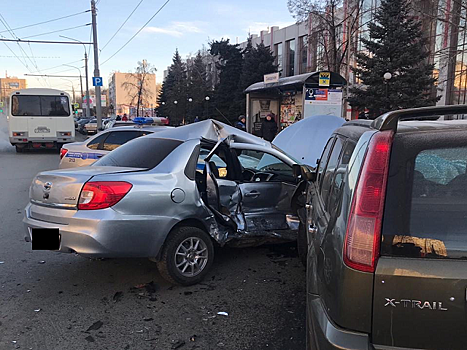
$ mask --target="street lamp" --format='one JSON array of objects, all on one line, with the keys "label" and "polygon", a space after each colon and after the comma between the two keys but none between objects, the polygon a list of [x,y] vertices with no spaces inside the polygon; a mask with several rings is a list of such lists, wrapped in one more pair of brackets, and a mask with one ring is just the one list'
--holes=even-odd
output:
[{"label": "street lamp", "polygon": [[[78,70],[79,72],[80,82],[81,98],[82,96],[81,104],[83,103],[83,99],[84,95],[83,94],[83,90],[82,77],[81,70],[77,67],[72,65],[66,64],[63,65],[66,66],[74,68]],[[81,107],[82,109],[82,106]]]},{"label": "street lamp", "polygon": [[73,81],[68,79],[62,78],[60,79],[64,80],[70,82],[70,83],[72,87],[73,99],[73,103],[77,102],[76,101],[75,97],[75,93]]},{"label": "street lamp", "polygon": [[208,101],[209,103],[210,97],[208,96],[205,97],[206,103],[206,117],[209,118],[209,106]]},{"label": "street lamp", "polygon": [[386,96],[388,107],[389,110],[391,106],[390,106],[391,104],[389,100],[389,82],[392,77],[392,74],[390,72],[386,72],[385,74],[384,72],[383,78],[385,79],[386,87]]},{"label": "street lamp", "polygon": [[88,81],[89,81],[88,74],[87,54],[86,47],[84,43],[76,39],[65,36],[60,35],[60,37],[61,37],[74,41],[78,42],[82,44],[84,48],[85,71],[86,89],[86,100],[87,98],[86,107],[86,117],[90,117],[91,116],[90,109],[90,101]]}]

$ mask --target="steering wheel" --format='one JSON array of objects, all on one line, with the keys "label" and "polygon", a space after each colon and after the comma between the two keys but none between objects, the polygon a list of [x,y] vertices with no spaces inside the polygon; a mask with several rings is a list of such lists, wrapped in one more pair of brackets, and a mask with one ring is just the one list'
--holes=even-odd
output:
[{"label": "steering wheel", "polygon": [[[254,174],[250,180],[252,182],[259,182],[263,181],[267,182],[271,180],[276,174],[265,172],[258,172]],[[264,181],[263,179],[264,177]]]}]

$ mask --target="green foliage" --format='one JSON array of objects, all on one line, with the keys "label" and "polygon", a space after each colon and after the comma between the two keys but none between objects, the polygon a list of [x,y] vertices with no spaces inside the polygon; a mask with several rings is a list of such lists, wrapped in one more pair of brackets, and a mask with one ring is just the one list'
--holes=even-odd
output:
[{"label": "green foliage", "polygon": [[159,104],[158,114],[161,116],[168,116],[172,125],[179,125],[184,119],[187,108],[187,73],[185,64],[182,61],[177,49],[174,55],[172,65],[169,67],[168,74],[162,86],[161,93],[158,100]]},{"label": "green foliage", "polygon": [[210,52],[213,56],[217,56],[219,60],[218,67],[220,71],[220,82],[216,88],[214,94],[214,99],[215,107],[218,111],[217,115],[217,119],[225,121],[224,117],[223,117],[218,114],[225,116],[233,125],[240,114],[244,114],[245,111],[240,102],[239,82],[242,71],[243,59],[241,50],[238,47],[238,45],[233,45],[229,43],[229,39],[225,40],[215,41],[210,43]]},{"label": "green foliage", "polygon": [[[425,49],[426,41],[421,32],[421,23],[411,15],[409,3],[405,0],[382,0],[375,17],[376,21],[369,23],[369,39],[361,39],[368,53],[357,54],[358,68],[353,70],[361,80],[362,85],[351,88],[350,104],[360,110],[368,109],[370,116],[374,118],[388,111],[402,108],[419,107],[433,105],[439,99],[431,96],[431,91],[436,80],[432,75],[434,66],[426,62],[428,55]],[[383,77],[386,72],[391,73],[392,78],[387,81]]]},{"label": "green foliage", "polygon": [[188,77],[187,96],[193,100],[188,103],[188,108],[187,115],[189,121],[193,121],[197,115],[200,118],[207,118],[207,109],[205,97],[209,95],[209,88],[207,80],[206,65],[200,52],[199,51],[188,70]]}]

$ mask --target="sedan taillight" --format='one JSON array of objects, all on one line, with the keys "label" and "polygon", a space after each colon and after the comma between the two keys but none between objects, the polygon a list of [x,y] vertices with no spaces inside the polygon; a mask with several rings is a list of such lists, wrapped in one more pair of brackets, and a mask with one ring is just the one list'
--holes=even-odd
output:
[{"label": "sedan taillight", "polygon": [[94,210],[108,208],[116,204],[131,190],[132,186],[130,183],[121,181],[98,181],[94,182],[89,182],[85,184],[81,192],[78,203],[78,210]]},{"label": "sedan taillight", "polygon": [[61,159],[67,154],[68,150],[63,148],[61,148],[60,153],[60,159]]}]

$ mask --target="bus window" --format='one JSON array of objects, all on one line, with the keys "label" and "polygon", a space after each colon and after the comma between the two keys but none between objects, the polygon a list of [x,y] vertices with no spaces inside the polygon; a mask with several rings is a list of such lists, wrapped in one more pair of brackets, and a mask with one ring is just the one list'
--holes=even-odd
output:
[{"label": "bus window", "polygon": [[69,116],[70,114],[69,101],[67,96],[44,96],[22,95],[12,95],[12,116]]}]

